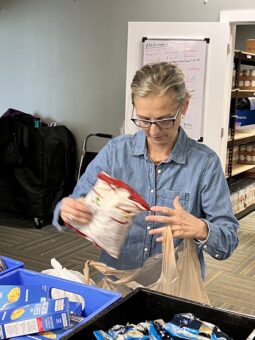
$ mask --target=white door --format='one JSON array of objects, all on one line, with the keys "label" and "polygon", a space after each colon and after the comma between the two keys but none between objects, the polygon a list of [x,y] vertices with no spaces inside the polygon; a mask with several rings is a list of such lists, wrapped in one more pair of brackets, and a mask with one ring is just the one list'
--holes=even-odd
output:
[{"label": "white door", "polygon": [[126,79],[126,94],[125,117],[125,133],[134,133],[137,129],[130,120],[132,109],[130,84],[135,73],[142,65],[142,37],[161,39],[201,39],[210,38],[207,50],[207,55],[205,77],[205,84],[203,106],[204,106],[203,131],[203,142],[214,150],[219,156],[224,167],[226,160],[227,137],[228,131],[229,113],[231,86],[232,59],[233,55],[228,52],[228,48],[230,40],[230,27],[229,23],[205,22],[194,23],[180,22],[130,22],[128,29],[127,66]]}]

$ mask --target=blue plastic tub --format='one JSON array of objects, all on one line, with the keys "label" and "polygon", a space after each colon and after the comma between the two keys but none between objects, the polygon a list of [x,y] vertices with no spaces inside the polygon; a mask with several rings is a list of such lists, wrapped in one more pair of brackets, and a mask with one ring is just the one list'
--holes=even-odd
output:
[{"label": "blue plastic tub", "polygon": [[76,293],[80,295],[84,298],[85,302],[85,309],[82,315],[84,319],[79,325],[66,331],[62,336],[66,339],[74,336],[83,325],[89,320],[100,312],[107,308],[122,297],[120,293],[114,292],[83,284],[63,279],[33,271],[25,269],[16,269],[0,277],[0,291],[1,289],[1,285],[47,285],[50,289],[55,288],[64,290],[69,292]]},{"label": "blue plastic tub", "polygon": [[19,268],[23,268],[24,267],[24,263],[4,256],[1,256],[1,257],[6,265],[7,267],[8,268],[1,272],[0,271],[0,276],[5,274],[9,272]]}]

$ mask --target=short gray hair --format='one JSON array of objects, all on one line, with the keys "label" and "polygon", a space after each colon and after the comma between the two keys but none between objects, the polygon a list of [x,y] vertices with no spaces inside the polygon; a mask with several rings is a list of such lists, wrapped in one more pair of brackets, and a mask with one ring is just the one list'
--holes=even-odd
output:
[{"label": "short gray hair", "polygon": [[186,86],[184,79],[184,75],[181,69],[176,65],[166,62],[159,62],[161,63],[148,64],[144,66],[136,72],[131,84],[132,98],[132,102],[134,103],[134,96],[144,97],[148,97],[160,95],[169,94],[174,95],[177,102],[181,104],[186,99],[191,98]]}]

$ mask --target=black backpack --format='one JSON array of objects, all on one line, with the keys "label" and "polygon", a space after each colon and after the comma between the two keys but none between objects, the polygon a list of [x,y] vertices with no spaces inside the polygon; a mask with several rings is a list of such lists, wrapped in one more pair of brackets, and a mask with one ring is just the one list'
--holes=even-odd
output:
[{"label": "black backpack", "polygon": [[40,122],[36,117],[14,109],[9,109],[0,119],[0,211],[11,212],[26,217],[34,219],[35,224],[39,227],[50,220],[56,203],[63,197],[71,193],[76,182],[76,144],[75,139],[72,133],[67,127],[58,125],[52,127]]}]

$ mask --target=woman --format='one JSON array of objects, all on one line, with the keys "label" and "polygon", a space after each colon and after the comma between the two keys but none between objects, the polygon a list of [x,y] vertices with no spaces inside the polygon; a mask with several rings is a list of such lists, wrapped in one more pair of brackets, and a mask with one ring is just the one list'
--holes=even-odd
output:
[{"label": "woman", "polygon": [[110,175],[126,182],[138,192],[148,203],[155,214],[142,213],[134,219],[121,250],[120,259],[115,259],[102,251],[101,261],[118,269],[131,269],[141,267],[147,258],[161,251],[162,229],[167,225],[171,226],[176,247],[183,238],[192,238],[196,244],[203,278],[205,273],[203,250],[218,260],[228,259],[238,244],[237,231],[239,225],[232,211],[228,187],[221,166],[218,156],[208,147],[189,138],[180,125],[181,121],[188,108],[190,96],[186,88],[182,71],[177,66],[166,63],[160,63],[145,66],[136,72],[131,85],[133,106],[133,115],[132,120],[141,130],[133,135],[124,135],[113,139],[104,147],[90,164],[76,186],[72,195],[62,200],[55,209],[53,224],[58,226],[59,217],[68,224],[70,216],[73,221],[83,224],[90,223],[92,215],[89,209],[76,199],[81,196],[85,196],[96,181],[96,176],[100,171],[104,171]]}]

